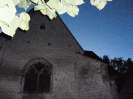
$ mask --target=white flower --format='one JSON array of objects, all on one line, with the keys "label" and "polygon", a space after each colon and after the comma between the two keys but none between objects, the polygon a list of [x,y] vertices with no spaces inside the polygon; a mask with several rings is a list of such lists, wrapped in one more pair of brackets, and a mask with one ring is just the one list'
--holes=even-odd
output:
[{"label": "white flower", "polygon": [[10,23],[7,23],[9,24],[0,21],[0,24],[2,32],[3,32],[8,35],[13,37],[15,35],[17,28],[19,28],[23,30],[28,30],[29,29],[29,25],[30,17],[27,13],[23,12],[24,13],[20,13],[20,15],[18,15],[14,16],[14,17]]},{"label": "white flower", "polygon": [[107,2],[112,1],[113,0],[90,0],[91,5],[95,6],[97,9],[101,10],[106,6]]},{"label": "white flower", "polygon": [[66,10],[64,6],[61,2],[60,0],[49,0],[47,3],[48,6],[52,9],[57,10],[55,11],[59,13],[57,14],[62,14],[66,13]]},{"label": "white flower", "polygon": [[82,0],[61,0],[61,2],[64,2],[68,4],[75,5],[81,5],[85,2]]},{"label": "white flower", "polygon": [[7,24],[11,22],[15,16],[16,12],[16,9],[14,4],[12,0],[0,0],[0,21],[3,22],[7,23]]},{"label": "white flower", "polygon": [[21,28],[23,30],[27,30],[29,29],[29,25],[30,17],[27,13],[23,12],[22,12],[18,14],[16,14],[16,4],[19,4],[19,2],[13,3],[18,0],[12,0],[14,1],[10,0],[0,0],[0,32],[3,32],[8,35],[13,37],[15,35],[17,28]]},{"label": "white flower", "polygon": [[42,3],[44,4],[40,4],[34,7],[34,10],[40,10],[43,15],[46,15],[51,19],[55,18],[57,15],[56,16],[56,11],[48,6],[46,3]]},{"label": "white flower", "polygon": [[62,14],[67,13],[71,16],[74,17],[77,15],[78,15],[79,10],[78,5],[80,5],[84,3],[83,0],[49,0],[47,3],[47,4],[50,8],[55,9],[58,14]]},{"label": "white flower", "polygon": [[34,3],[37,4],[41,4],[45,2],[44,0],[30,0]]},{"label": "white flower", "polygon": [[20,3],[20,0],[12,0],[15,6],[16,5]]},{"label": "white flower", "polygon": [[23,30],[27,30],[25,31],[29,30],[29,24],[30,18],[29,14],[28,14],[24,12],[22,13],[20,13],[19,21],[20,19],[19,24],[20,22],[19,27],[20,28]]},{"label": "white flower", "polygon": [[[11,36],[12,36],[14,32],[13,32],[15,29],[14,24],[11,25],[11,28],[13,29],[8,28],[10,27],[10,22],[11,24],[12,20],[14,20],[16,13],[16,9],[13,1],[11,0],[0,0],[0,22],[1,32],[3,32]],[[9,31],[10,31],[12,32],[8,32]]]},{"label": "white flower", "polygon": [[[28,11],[33,8],[35,9],[33,10],[38,10],[44,15],[46,15],[51,19],[55,18],[57,15],[57,13],[60,14],[68,13],[70,16],[75,17],[79,12],[79,8],[77,7],[85,2],[82,0],[48,0],[46,3],[46,0],[0,0],[0,32],[3,32],[8,35],[13,37],[15,35],[17,28],[19,28],[23,30],[29,30],[29,25],[30,17],[28,13],[25,13]],[[92,5],[99,9],[99,10],[103,9],[106,5],[108,1],[113,1],[111,0],[90,0],[91,5]]]},{"label": "white flower", "polygon": [[[79,11],[78,4],[77,6],[78,2],[77,4],[75,2],[71,2],[70,4],[70,2],[66,2],[66,0],[62,0],[62,3],[65,9],[66,9],[66,14],[67,12],[70,16],[74,17],[78,15]],[[80,2],[79,4],[81,4]]]},{"label": "white flower", "polygon": [[73,17],[77,16],[79,12],[79,8],[76,6],[72,5],[68,5],[66,6],[65,6],[68,14]]},{"label": "white flower", "polygon": [[18,4],[16,5],[20,8],[21,8],[26,11],[30,9],[31,7],[32,6],[33,6],[32,2],[29,1],[31,0],[19,0]]},{"label": "white flower", "polygon": [[8,35],[13,37],[15,33],[17,28],[18,28],[19,24],[19,18],[16,16],[15,16],[10,23],[7,24],[3,22],[0,22],[0,24],[2,32],[3,32]]}]

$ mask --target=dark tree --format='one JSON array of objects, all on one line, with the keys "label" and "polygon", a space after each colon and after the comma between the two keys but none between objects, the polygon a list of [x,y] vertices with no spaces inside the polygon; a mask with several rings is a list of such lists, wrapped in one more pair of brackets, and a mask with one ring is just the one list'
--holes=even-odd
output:
[{"label": "dark tree", "polygon": [[109,64],[110,62],[110,60],[108,56],[106,55],[104,55],[102,60],[104,61],[102,62]]}]

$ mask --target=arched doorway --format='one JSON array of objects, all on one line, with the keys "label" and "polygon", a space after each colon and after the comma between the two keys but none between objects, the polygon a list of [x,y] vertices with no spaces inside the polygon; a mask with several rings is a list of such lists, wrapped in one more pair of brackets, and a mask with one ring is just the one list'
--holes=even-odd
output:
[{"label": "arched doorway", "polygon": [[37,59],[33,59],[26,64],[24,72],[23,83],[23,88],[22,88],[24,95],[23,93],[22,99],[30,99],[28,98],[35,99],[43,99],[45,98],[40,98],[45,94],[50,93],[51,89],[51,85],[52,71],[52,66],[49,62],[42,58],[35,58]]}]

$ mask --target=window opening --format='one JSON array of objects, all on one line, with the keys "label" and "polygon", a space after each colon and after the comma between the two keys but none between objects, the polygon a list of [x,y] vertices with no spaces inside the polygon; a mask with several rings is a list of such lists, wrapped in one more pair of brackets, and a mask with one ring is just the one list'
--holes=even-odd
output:
[{"label": "window opening", "polygon": [[51,78],[51,70],[50,66],[47,65],[40,62],[36,63],[30,66],[29,70],[26,72],[24,80],[24,85],[23,89],[25,93],[44,93],[42,92],[46,93],[50,92]]}]

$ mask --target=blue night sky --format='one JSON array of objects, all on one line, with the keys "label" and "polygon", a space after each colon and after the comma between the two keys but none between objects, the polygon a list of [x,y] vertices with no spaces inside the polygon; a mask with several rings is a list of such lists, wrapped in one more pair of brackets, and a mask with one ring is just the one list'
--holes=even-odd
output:
[{"label": "blue night sky", "polygon": [[80,44],[83,48],[83,49],[90,50],[94,51],[96,54],[100,56],[107,55],[111,58],[116,57],[122,57],[125,59],[130,58],[128,57],[133,58],[133,0],[114,0],[107,5],[102,11],[99,11],[94,7],[90,5],[89,0],[85,4],[80,6],[80,12],[78,16],[74,18],[71,17],[67,15],[63,15],[62,17],[65,23],[71,31]]}]

